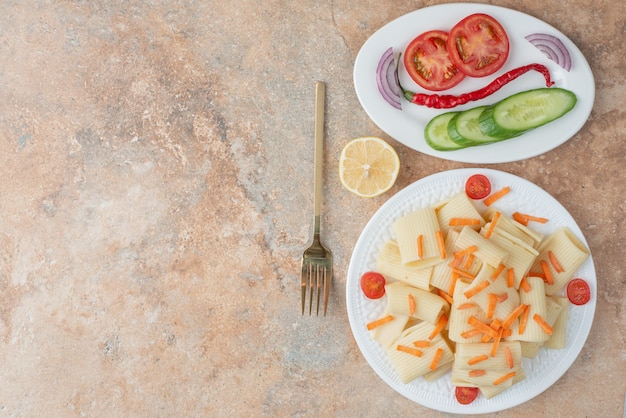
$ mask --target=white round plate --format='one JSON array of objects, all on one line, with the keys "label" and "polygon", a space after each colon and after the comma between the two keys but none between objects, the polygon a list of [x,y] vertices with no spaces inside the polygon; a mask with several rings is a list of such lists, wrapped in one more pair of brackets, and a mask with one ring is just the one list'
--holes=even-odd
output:
[{"label": "white round plate", "polygon": [[382,316],[386,303],[386,296],[378,300],[367,299],[362,293],[359,283],[361,275],[376,268],[376,259],[385,242],[393,237],[392,224],[396,219],[419,208],[433,205],[455,194],[463,191],[466,179],[473,174],[482,173],[492,181],[492,190],[498,190],[506,186],[511,187],[511,192],[494,204],[501,213],[511,215],[516,211],[549,218],[546,224],[533,223],[531,227],[545,235],[559,227],[566,226],[588,247],[582,232],[566,209],[555,199],[542,189],[526,180],[511,174],[491,169],[460,169],[438,173],[422,179],[408,186],[389,199],[374,215],[367,224],[357,242],[350,261],[346,283],[347,308],[350,325],[357,344],[368,363],[383,380],[396,391],[414,402],[439,411],[460,414],[492,413],[516,406],[533,398],[554,384],[568,369],[581,351],[590,331],[595,311],[597,282],[592,257],[588,258],[575,275],[587,281],[591,289],[591,300],[583,306],[569,305],[566,348],[558,350],[541,349],[537,357],[531,360],[524,357],[522,364],[526,378],[493,398],[488,400],[480,396],[470,405],[461,405],[456,401],[450,374],[430,383],[421,378],[407,384],[402,383],[381,346],[371,338],[366,328],[368,323]]},{"label": "white round plate", "polygon": [[[562,33],[547,23],[526,14],[501,7],[484,4],[460,3],[438,5],[417,10],[391,21],[374,33],[364,44],[356,57],[353,75],[356,93],[364,110],[376,125],[394,139],[413,149],[426,154],[448,160],[472,163],[504,163],[533,157],[550,151],[568,140],[582,128],[591,113],[595,96],[594,78],[588,63],[577,46]],[[387,103],[378,90],[376,79],[376,71],[379,60],[386,50],[392,47],[396,56],[404,51],[412,39],[423,32],[436,29],[448,31],[459,21],[472,13],[486,13],[499,21],[507,32],[510,43],[510,52],[508,60],[500,70],[491,76],[480,78],[467,77],[454,88],[438,93],[457,95],[482,88],[498,76],[512,69],[532,63],[541,63],[548,67],[556,87],[568,89],[576,94],[578,101],[574,108],[561,118],[516,138],[492,144],[452,151],[437,151],[429,147],[424,140],[424,129],[429,120],[445,111],[412,104],[402,98],[402,110],[398,110]],[[537,32],[549,33],[556,36],[565,44],[571,55],[573,64],[569,72],[550,59],[524,38],[529,34]],[[534,88],[545,87],[544,77],[536,72],[530,72],[509,83],[490,97],[448,110],[464,110],[475,106],[491,104],[512,94]],[[415,92],[433,93],[421,88],[410,79],[402,63],[399,64],[399,76],[403,87]]]}]

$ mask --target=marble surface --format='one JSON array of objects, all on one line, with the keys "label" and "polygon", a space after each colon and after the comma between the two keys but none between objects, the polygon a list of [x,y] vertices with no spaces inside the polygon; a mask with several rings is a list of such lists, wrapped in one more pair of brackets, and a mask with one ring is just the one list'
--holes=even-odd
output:
[{"label": "marble surface", "polygon": [[[213,0],[1,1],[0,25],[0,416],[15,417],[398,416],[450,416],[413,403],[392,390],[368,366],[351,335],[345,304],[345,276],[353,247],[368,218],[390,197],[415,180],[442,170],[474,166],[437,159],[413,151],[381,133],[360,107],[352,83],[353,60],[364,41],[386,22],[410,11],[438,3],[433,1],[217,1]],[[513,163],[489,165],[527,178],[552,194],[572,213],[590,243],[598,276],[598,307],[590,338],[569,371],[550,389],[522,405],[497,414],[503,416],[621,417],[626,389],[625,246],[626,179],[624,175],[625,77],[626,3],[612,0],[547,2],[538,0],[503,0],[495,3],[533,15],[560,29],[577,44],[592,66],[597,91],[593,112],[581,131],[565,144],[541,156]],[[327,112],[322,233],[335,258],[335,274],[328,316],[321,318],[299,315],[299,259],[312,234],[314,79],[327,81]],[[337,174],[339,151],[350,138],[375,134],[388,140],[398,152],[402,165],[397,183],[388,193],[367,201],[342,189]]]}]

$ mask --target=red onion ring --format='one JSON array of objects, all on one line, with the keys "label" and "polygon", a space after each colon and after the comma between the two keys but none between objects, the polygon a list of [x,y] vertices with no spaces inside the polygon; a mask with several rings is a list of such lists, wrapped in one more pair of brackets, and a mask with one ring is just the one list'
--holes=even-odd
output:
[{"label": "red onion ring", "polygon": [[542,52],[546,57],[555,62],[567,71],[570,71],[572,66],[572,60],[567,48],[560,39],[555,36],[545,33],[534,33],[526,36],[525,39]]}]

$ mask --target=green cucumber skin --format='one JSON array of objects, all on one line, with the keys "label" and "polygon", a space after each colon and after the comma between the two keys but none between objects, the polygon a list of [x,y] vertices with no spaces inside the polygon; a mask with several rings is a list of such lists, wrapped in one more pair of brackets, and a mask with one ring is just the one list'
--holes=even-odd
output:
[{"label": "green cucumber skin", "polygon": [[[560,88],[539,88],[518,93],[508,97],[486,108],[481,114],[479,120],[480,129],[489,136],[505,139],[520,135],[532,129],[542,126],[559,118],[571,110],[575,105],[577,101],[575,94],[568,90]],[[533,121],[527,121],[522,118],[528,116],[528,112],[524,113],[525,109],[531,109],[535,112],[542,111],[541,118]],[[512,111],[521,109],[522,117],[518,118],[511,116]],[[541,101],[537,104],[532,104],[533,101]]]},{"label": "green cucumber skin", "polygon": [[448,134],[448,125],[451,119],[460,112],[454,111],[452,112],[447,112],[434,117],[426,126],[424,130],[424,135],[426,143],[432,148],[439,151],[450,151],[464,148],[464,146],[458,144],[451,140]]},{"label": "green cucumber skin", "polygon": [[[478,106],[461,112],[452,119],[448,126],[449,137],[455,142],[464,146],[474,146],[487,144],[499,141],[507,138],[497,138],[486,135],[479,130],[479,115],[489,106]],[[474,125],[479,132],[469,131],[466,127],[469,125]]]}]

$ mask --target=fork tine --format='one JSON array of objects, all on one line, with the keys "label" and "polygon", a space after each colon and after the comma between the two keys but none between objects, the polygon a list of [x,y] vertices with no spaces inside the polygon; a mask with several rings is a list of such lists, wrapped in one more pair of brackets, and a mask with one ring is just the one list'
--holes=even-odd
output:
[{"label": "fork tine", "polygon": [[322,280],[323,282],[322,274],[325,274],[325,267],[322,271],[319,266],[318,264],[316,267],[316,282],[317,300],[316,311],[316,315],[319,316],[320,298],[321,294]]},{"label": "fork tine", "polygon": [[302,311],[302,315],[304,315],[305,306],[306,302],[307,284],[308,278],[309,263],[305,260],[302,261],[301,276],[301,295]]},{"label": "fork tine", "polygon": [[[314,277],[315,275],[313,269],[313,263],[310,263],[309,266],[309,315],[313,314],[312,313],[313,297],[315,287],[314,286]],[[315,265],[315,268],[317,268],[317,265]]]},{"label": "fork tine", "polygon": [[325,317],[326,315],[327,309],[329,296],[330,286],[330,279],[332,276],[332,269],[330,273],[328,272],[328,268],[324,268],[324,286],[323,284],[324,292],[324,307],[323,312]]}]

